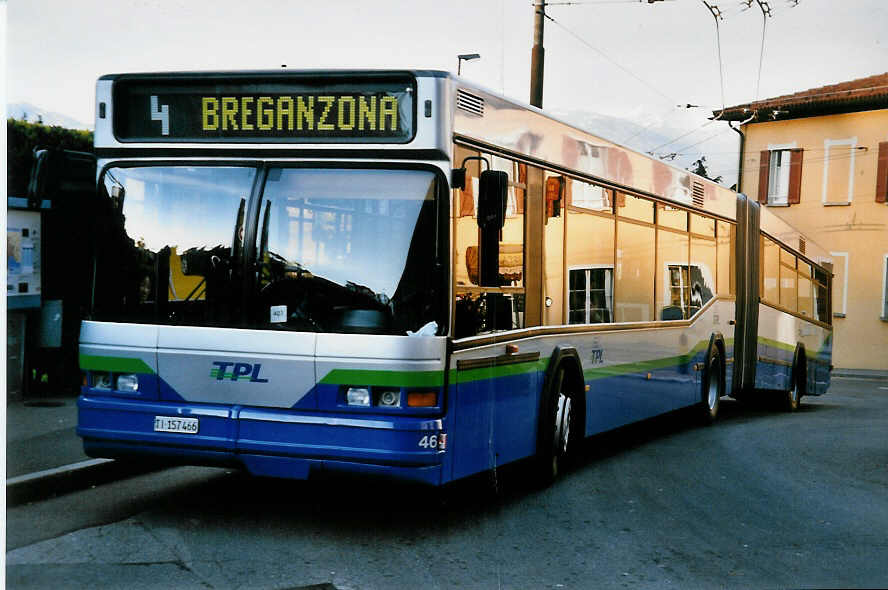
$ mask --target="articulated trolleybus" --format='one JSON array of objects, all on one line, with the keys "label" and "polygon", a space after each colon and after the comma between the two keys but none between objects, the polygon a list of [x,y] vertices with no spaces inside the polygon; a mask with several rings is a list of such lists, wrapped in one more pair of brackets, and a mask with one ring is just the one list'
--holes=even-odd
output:
[{"label": "articulated trolleybus", "polygon": [[439,485],[529,457],[541,482],[551,480],[580,439],[687,406],[711,422],[724,394],[738,398],[767,389],[793,411],[803,395],[821,395],[828,388],[831,350],[828,254],[745,196],[560,122],[537,110],[437,71],[281,71],[110,75],[97,82],[98,242],[90,316],[82,325],[79,359],[86,378],[79,402],[79,432],[91,457],[149,457],[177,463],[239,465],[256,475],[301,478],[321,469],[376,474]]}]

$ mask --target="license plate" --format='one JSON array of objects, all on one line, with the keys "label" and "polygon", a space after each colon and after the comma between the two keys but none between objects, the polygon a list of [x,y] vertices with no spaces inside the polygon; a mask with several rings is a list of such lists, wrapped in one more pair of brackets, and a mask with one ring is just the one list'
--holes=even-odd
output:
[{"label": "license plate", "polygon": [[155,416],[154,421],[154,432],[168,432],[190,434],[197,434],[199,427],[199,419],[195,418],[167,417],[168,416]]}]

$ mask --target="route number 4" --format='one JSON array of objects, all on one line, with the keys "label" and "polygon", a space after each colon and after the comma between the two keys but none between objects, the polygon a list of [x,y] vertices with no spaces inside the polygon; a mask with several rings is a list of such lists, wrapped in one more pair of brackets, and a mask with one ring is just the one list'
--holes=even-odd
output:
[{"label": "route number 4", "polygon": [[436,449],[438,446],[438,439],[437,435],[426,435],[421,438],[418,444],[419,447],[426,448]]},{"label": "route number 4", "polygon": [[157,96],[153,94],[150,98],[150,115],[152,121],[161,121],[161,133],[164,137],[169,135],[169,105],[159,105]]}]

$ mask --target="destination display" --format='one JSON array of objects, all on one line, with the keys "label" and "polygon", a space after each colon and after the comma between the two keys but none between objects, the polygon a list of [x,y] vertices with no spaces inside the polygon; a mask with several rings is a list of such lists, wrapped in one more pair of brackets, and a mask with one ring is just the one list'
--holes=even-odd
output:
[{"label": "destination display", "polygon": [[291,81],[273,80],[243,80],[224,82],[174,78],[169,80],[124,79],[115,81],[113,94],[114,132],[119,141],[159,142],[220,142],[365,143],[407,143],[413,138],[415,114],[415,80],[404,75],[403,79],[340,81],[326,81],[321,77]]}]

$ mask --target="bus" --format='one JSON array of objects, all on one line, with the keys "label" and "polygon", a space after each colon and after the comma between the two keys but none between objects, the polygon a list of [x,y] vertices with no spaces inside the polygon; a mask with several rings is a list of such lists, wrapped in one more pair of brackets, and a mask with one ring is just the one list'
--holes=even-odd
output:
[{"label": "bus", "polygon": [[716,418],[722,396],[740,399],[765,391],[792,412],[803,397],[826,393],[831,367],[830,259],[827,252],[746,196],[560,121],[543,112],[443,71],[286,71],[118,74],[97,81],[95,140],[97,167],[96,251],[89,316],[81,324],[79,360],[84,375],[77,431],[89,456],[128,460],[148,458],[175,463],[238,466],[255,475],[302,479],[321,471],[351,472],[440,485],[527,459],[540,483],[550,483],[584,438],[686,407],[708,423]]}]

